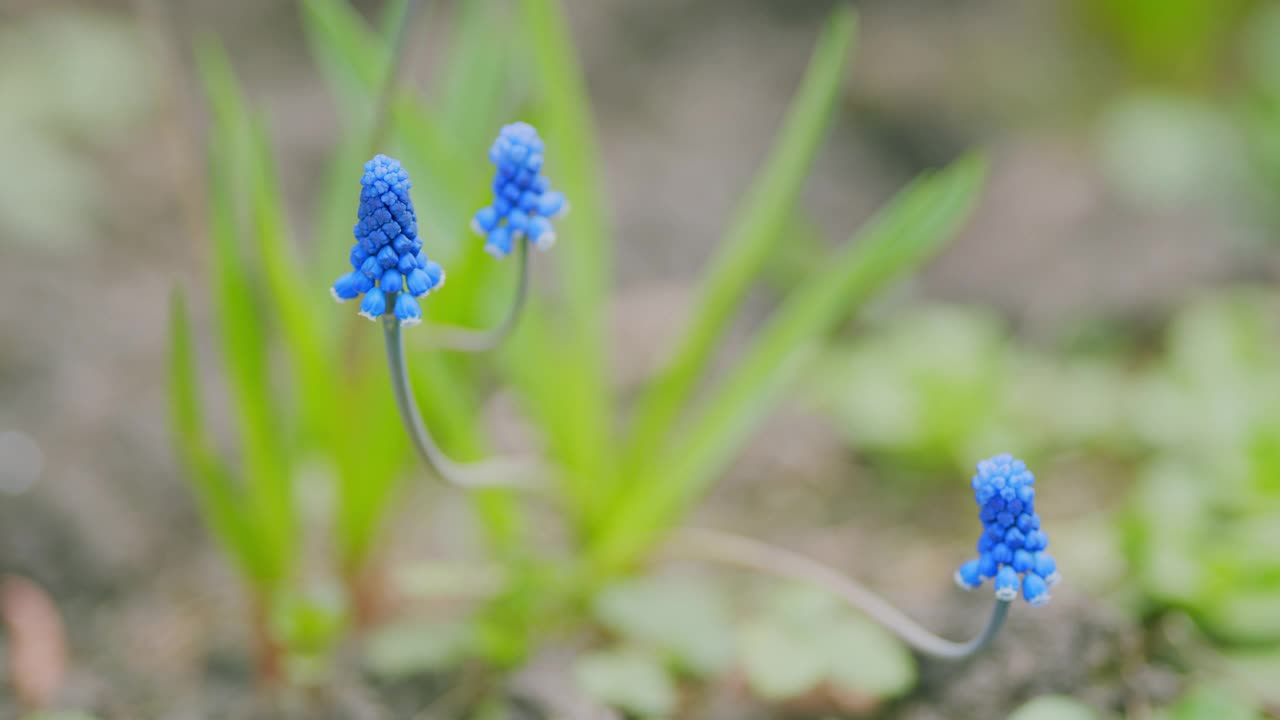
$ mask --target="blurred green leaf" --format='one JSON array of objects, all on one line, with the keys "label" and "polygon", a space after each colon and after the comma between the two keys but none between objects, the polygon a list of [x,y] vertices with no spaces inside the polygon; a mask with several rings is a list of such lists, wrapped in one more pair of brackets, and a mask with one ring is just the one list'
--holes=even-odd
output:
[{"label": "blurred green leaf", "polygon": [[248,149],[248,113],[225,55],[216,45],[204,44],[198,50],[199,65],[215,118],[209,143],[210,234],[214,247],[213,271],[219,345],[225,360],[242,446],[246,496],[259,532],[257,552],[264,555],[274,577],[282,578],[293,560],[295,533],[295,519],[285,450],[290,441],[289,429],[281,423],[275,410],[273,386],[267,359],[268,337],[258,292],[239,240],[241,208],[235,193],[245,167],[236,161],[244,158]]},{"label": "blurred green leaf", "polygon": [[1046,695],[1035,698],[1021,706],[1010,715],[1008,720],[1098,720],[1098,715],[1092,708],[1079,701],[1072,698],[1060,695]]},{"label": "blurred green leaf", "polygon": [[277,598],[273,610],[272,622],[275,635],[283,639],[286,645],[292,652],[308,655],[317,655],[328,652],[334,648],[347,621],[348,608],[343,597],[333,588],[323,587],[304,593],[291,593]]},{"label": "blurred green leaf", "polygon": [[740,642],[742,663],[746,678],[752,690],[765,699],[780,700],[796,697],[815,688],[824,678],[827,669],[823,656],[782,627],[766,623],[754,623],[743,628]]},{"label": "blurred green leaf", "polygon": [[854,693],[880,699],[901,696],[916,683],[916,668],[911,654],[897,639],[865,617],[852,611],[828,594],[806,586],[787,584],[774,589],[756,618],[743,629],[741,641],[743,667],[752,689],[763,697],[774,700],[795,697],[826,683]]},{"label": "blurred green leaf", "polygon": [[[6,109],[0,115],[0,165],[23,170],[0,175],[0,248],[13,242],[47,253],[82,251],[102,236],[100,225],[108,197],[98,151],[126,140],[154,107],[157,83],[137,26],[114,13],[100,13],[84,7],[74,10],[42,7],[41,12],[16,14],[0,24],[0,93]],[[50,197],[57,197],[57,212],[50,212]]]},{"label": "blurred green leaf", "polygon": [[1262,720],[1263,716],[1251,702],[1223,688],[1203,685],[1194,688],[1177,703],[1172,712],[1172,720]]},{"label": "blurred green leaf", "polygon": [[646,547],[653,535],[680,514],[723,470],[821,340],[879,289],[919,266],[945,242],[967,216],[979,192],[986,164],[977,157],[966,157],[936,175],[919,179],[901,193],[851,240],[850,244],[815,278],[785,301],[754,339],[741,359],[680,434],[681,440],[643,480],[633,484],[634,492],[618,500],[596,559],[608,568],[627,564]]},{"label": "blurred green leaf", "polygon": [[733,650],[731,612],[726,600],[712,587],[692,579],[649,577],[630,580],[609,586],[597,596],[594,605],[595,615],[606,627],[631,642],[659,651],[676,662],[679,667],[697,675],[708,676],[720,671],[732,660]]},{"label": "blurred green leaf", "polygon": [[370,100],[381,86],[388,61],[386,48],[372,28],[346,0],[301,0],[303,26],[314,54],[330,79],[330,86],[338,90],[338,106],[346,112],[353,112],[358,109],[368,112]]},{"label": "blurred green leaf", "polygon": [[575,679],[583,691],[597,700],[644,718],[668,716],[676,710],[677,695],[674,683],[663,667],[659,658],[641,651],[628,649],[588,654],[581,657],[574,666]]},{"label": "blurred green leaf", "polygon": [[1125,68],[1139,79],[1150,82],[1198,85],[1213,79],[1231,49],[1232,31],[1254,0],[1084,0],[1076,4],[1076,12],[1081,12],[1090,32],[1104,40],[1125,63]]},{"label": "blurred green leaf", "polygon": [[769,155],[734,215],[734,219],[702,284],[701,297],[672,358],[637,404],[626,454],[626,467],[633,476],[647,467],[673,429],[674,423],[702,375],[745,295],[779,242],[788,237],[788,221],[792,219],[806,178],[833,114],[856,28],[856,17],[850,5],[839,3],[819,38],[806,74]]},{"label": "blurred green leaf", "polygon": [[829,680],[844,689],[878,698],[890,698],[902,696],[916,683],[916,667],[910,652],[899,641],[878,625],[860,615],[849,615],[826,629],[818,639],[826,657]]},{"label": "blurred green leaf", "polygon": [[1246,150],[1233,118],[1216,104],[1192,96],[1135,95],[1118,100],[1102,114],[1099,129],[1098,161],[1112,186],[1123,197],[1143,209],[1160,211],[1189,205],[1233,207],[1248,186]]},{"label": "blurred green leaf", "polygon": [[371,672],[381,678],[392,680],[434,673],[456,666],[464,659],[467,648],[468,633],[465,623],[449,622],[402,621],[383,626],[372,633],[365,644],[365,662]]},{"label": "blurred green leaf", "polygon": [[264,124],[260,121],[255,123],[251,134],[250,187],[251,208],[257,242],[256,249],[271,301],[269,311],[280,329],[292,363],[302,425],[311,442],[326,445],[342,441],[332,381],[338,372],[330,359],[328,345],[323,334],[325,326],[316,319],[315,310],[316,299],[324,296],[325,286],[315,287],[309,281],[288,232],[285,207]]},{"label": "blurred green leaf", "polygon": [[1229,650],[1224,653],[1222,658],[1229,673],[1227,680],[1236,691],[1273,706],[1280,705],[1280,689],[1274,679],[1280,676],[1280,649],[1273,647],[1269,649]]},{"label": "blurred green leaf", "polygon": [[242,518],[241,499],[234,480],[212,452],[203,425],[198,377],[194,355],[194,346],[183,292],[175,289],[171,295],[170,310],[169,390],[172,423],[177,437],[177,445],[203,515],[215,536],[251,580],[260,583],[269,582],[271,572],[255,549],[256,541],[253,528]]},{"label": "blurred green leaf", "polygon": [[495,37],[504,35],[506,20],[492,1],[473,0],[458,5],[453,35],[449,51],[450,62],[443,72],[439,105],[444,134],[462,148],[484,148],[496,135],[505,104],[506,75],[510,52],[506,43],[494,41]]},{"label": "blurred green leaf", "polygon": [[563,320],[562,329],[546,341],[560,345],[559,363],[546,366],[542,381],[559,389],[558,411],[546,418],[554,449],[569,472],[571,510],[581,524],[591,516],[601,490],[612,482],[615,458],[611,457],[613,414],[606,369],[607,338],[604,327],[606,295],[612,272],[609,237],[592,115],[583,72],[575,56],[574,45],[562,5],[556,0],[521,0],[519,24],[529,49],[530,64],[537,89],[536,113],[541,133],[551,151],[545,171],[573,204],[573,211],[559,222],[560,246],[555,254],[563,287],[563,301],[556,306]]}]

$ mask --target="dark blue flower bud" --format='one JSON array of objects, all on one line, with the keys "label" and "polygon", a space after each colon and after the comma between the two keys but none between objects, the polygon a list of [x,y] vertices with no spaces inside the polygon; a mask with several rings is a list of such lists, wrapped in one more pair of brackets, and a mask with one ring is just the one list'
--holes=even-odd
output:
[{"label": "dark blue flower bud", "polygon": [[[357,213],[359,220],[353,227],[356,242],[350,253],[350,262],[358,271],[341,276],[330,291],[339,300],[353,299],[363,293],[360,314],[374,321],[387,313],[388,294],[394,295],[394,315],[404,324],[413,324],[421,320],[421,310],[415,298],[438,288],[443,280],[443,271],[426,257],[417,234],[416,214],[408,192],[411,186],[407,174],[399,162],[381,154],[365,164]],[[434,266],[434,278],[428,266]]]}]

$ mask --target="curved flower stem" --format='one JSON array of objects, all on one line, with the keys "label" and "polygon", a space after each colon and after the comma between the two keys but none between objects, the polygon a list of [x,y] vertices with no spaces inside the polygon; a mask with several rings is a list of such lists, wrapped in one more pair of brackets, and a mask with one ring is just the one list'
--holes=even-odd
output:
[{"label": "curved flower stem", "polygon": [[810,558],[748,538],[713,530],[689,528],[675,531],[669,544],[683,556],[730,565],[816,586],[834,594],[873,619],[922,654],[945,660],[963,660],[984,649],[1001,629],[1009,609],[1010,601],[996,600],[986,625],[977,636],[966,642],[954,642],[938,636],[920,625],[885,600],[848,577]]},{"label": "curved flower stem", "polygon": [[400,323],[392,314],[383,317],[385,348],[395,399],[403,422],[415,449],[426,464],[435,470],[446,483],[462,488],[471,489],[503,487],[536,487],[542,485],[543,469],[538,461],[518,458],[500,458],[468,463],[459,463],[448,457],[431,436],[417,406],[408,372]]},{"label": "curved flower stem", "polygon": [[476,329],[448,326],[432,326],[430,330],[433,343],[442,348],[456,351],[474,353],[489,351],[499,346],[514,330],[517,325],[528,298],[530,279],[530,256],[527,240],[522,240],[517,243],[518,247],[518,272],[517,285],[513,299],[504,318],[496,326],[486,329]]}]

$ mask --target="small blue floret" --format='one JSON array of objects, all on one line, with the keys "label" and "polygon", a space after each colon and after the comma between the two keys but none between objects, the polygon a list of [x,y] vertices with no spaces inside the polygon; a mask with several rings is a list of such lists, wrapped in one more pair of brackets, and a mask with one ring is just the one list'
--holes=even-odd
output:
[{"label": "small blue floret", "polygon": [[421,322],[421,312],[419,304],[411,294],[405,293],[400,293],[397,297],[395,304],[394,311],[395,317],[400,321],[402,325],[413,325]]},{"label": "small blue floret", "polygon": [[384,293],[381,289],[374,287],[369,290],[364,296],[359,314],[364,317],[375,320],[381,317],[386,312],[386,298]]},{"label": "small blue floret", "polygon": [[491,186],[494,194],[493,205],[481,209],[472,217],[471,228],[485,239],[485,250],[496,257],[504,257],[512,252],[516,242],[526,239],[540,249],[546,249],[554,243],[556,236],[549,220],[567,212],[568,205],[563,194],[551,189],[549,180],[541,173],[545,159],[543,142],[534,128],[526,123],[518,122],[503,127],[488,153],[488,158],[495,166],[495,175]]},{"label": "small blue floret", "polygon": [[1024,599],[1033,606],[1041,606],[1049,603],[1050,597],[1046,580],[1039,575],[1034,573],[1028,573],[1025,577],[1022,588]]},{"label": "small blue floret", "polygon": [[1035,509],[1034,476],[1021,461],[1006,453],[980,462],[970,484],[979,507],[979,518],[985,528],[976,546],[980,556],[965,563],[956,573],[956,582],[967,589],[976,589],[988,578],[994,578],[996,597],[1006,601],[1015,599],[1020,589],[1027,603],[1036,606],[1049,602],[1048,588],[1060,581],[1055,559],[1044,551],[1048,546],[1048,536],[1040,529],[1041,521]]},{"label": "small blue floret", "polygon": [[973,590],[979,588],[983,581],[979,569],[980,560],[975,559],[967,562],[956,571],[955,578],[958,585],[967,590]]},{"label": "small blue floret", "polygon": [[1010,601],[1016,598],[1021,584],[1020,577],[1016,571],[1009,565],[1004,565],[999,569],[994,582],[995,594],[998,599],[1006,601]]},{"label": "small blue floret", "polygon": [[362,177],[358,219],[352,230],[356,239],[348,258],[354,271],[341,276],[333,285],[330,293],[340,302],[364,295],[359,314],[374,321],[385,315],[391,306],[402,324],[414,324],[421,320],[421,309],[416,299],[438,288],[443,284],[443,272],[439,265],[429,260],[422,249],[422,243],[417,234],[416,215],[409,194],[410,184],[407,173],[398,161],[380,154],[365,164]]}]

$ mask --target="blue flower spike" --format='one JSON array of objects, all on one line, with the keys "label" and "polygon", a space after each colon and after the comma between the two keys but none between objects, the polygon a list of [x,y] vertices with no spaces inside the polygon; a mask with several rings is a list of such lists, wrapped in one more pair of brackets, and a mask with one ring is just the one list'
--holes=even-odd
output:
[{"label": "blue flower spike", "polygon": [[551,189],[549,180],[541,174],[545,147],[535,128],[525,122],[516,122],[503,127],[489,150],[488,158],[496,169],[492,185],[494,203],[475,212],[471,225],[472,229],[486,240],[485,250],[499,259],[509,255],[520,240],[527,240],[539,249],[545,250],[554,244],[556,236],[550,220],[563,215],[569,207],[564,195]]},{"label": "blue flower spike", "polygon": [[1035,508],[1035,479],[1024,463],[1008,454],[1001,454],[978,463],[977,472],[971,481],[984,530],[976,545],[980,556],[965,563],[954,573],[957,584],[967,590],[977,589],[988,579],[994,579],[995,596],[1002,601],[1013,601],[1019,593],[1032,607],[1049,603],[1049,589],[1061,579],[1056,562],[1046,551],[1049,537],[1040,529],[1041,523]]},{"label": "blue flower spike", "polygon": [[438,264],[428,259],[418,236],[416,214],[408,192],[411,186],[407,173],[398,161],[380,154],[364,165],[357,222],[353,229],[355,240],[349,258],[353,270],[337,279],[331,289],[331,295],[340,302],[362,298],[359,315],[375,321],[391,311],[403,326],[421,323],[421,308],[417,299],[443,286],[444,273]]}]

